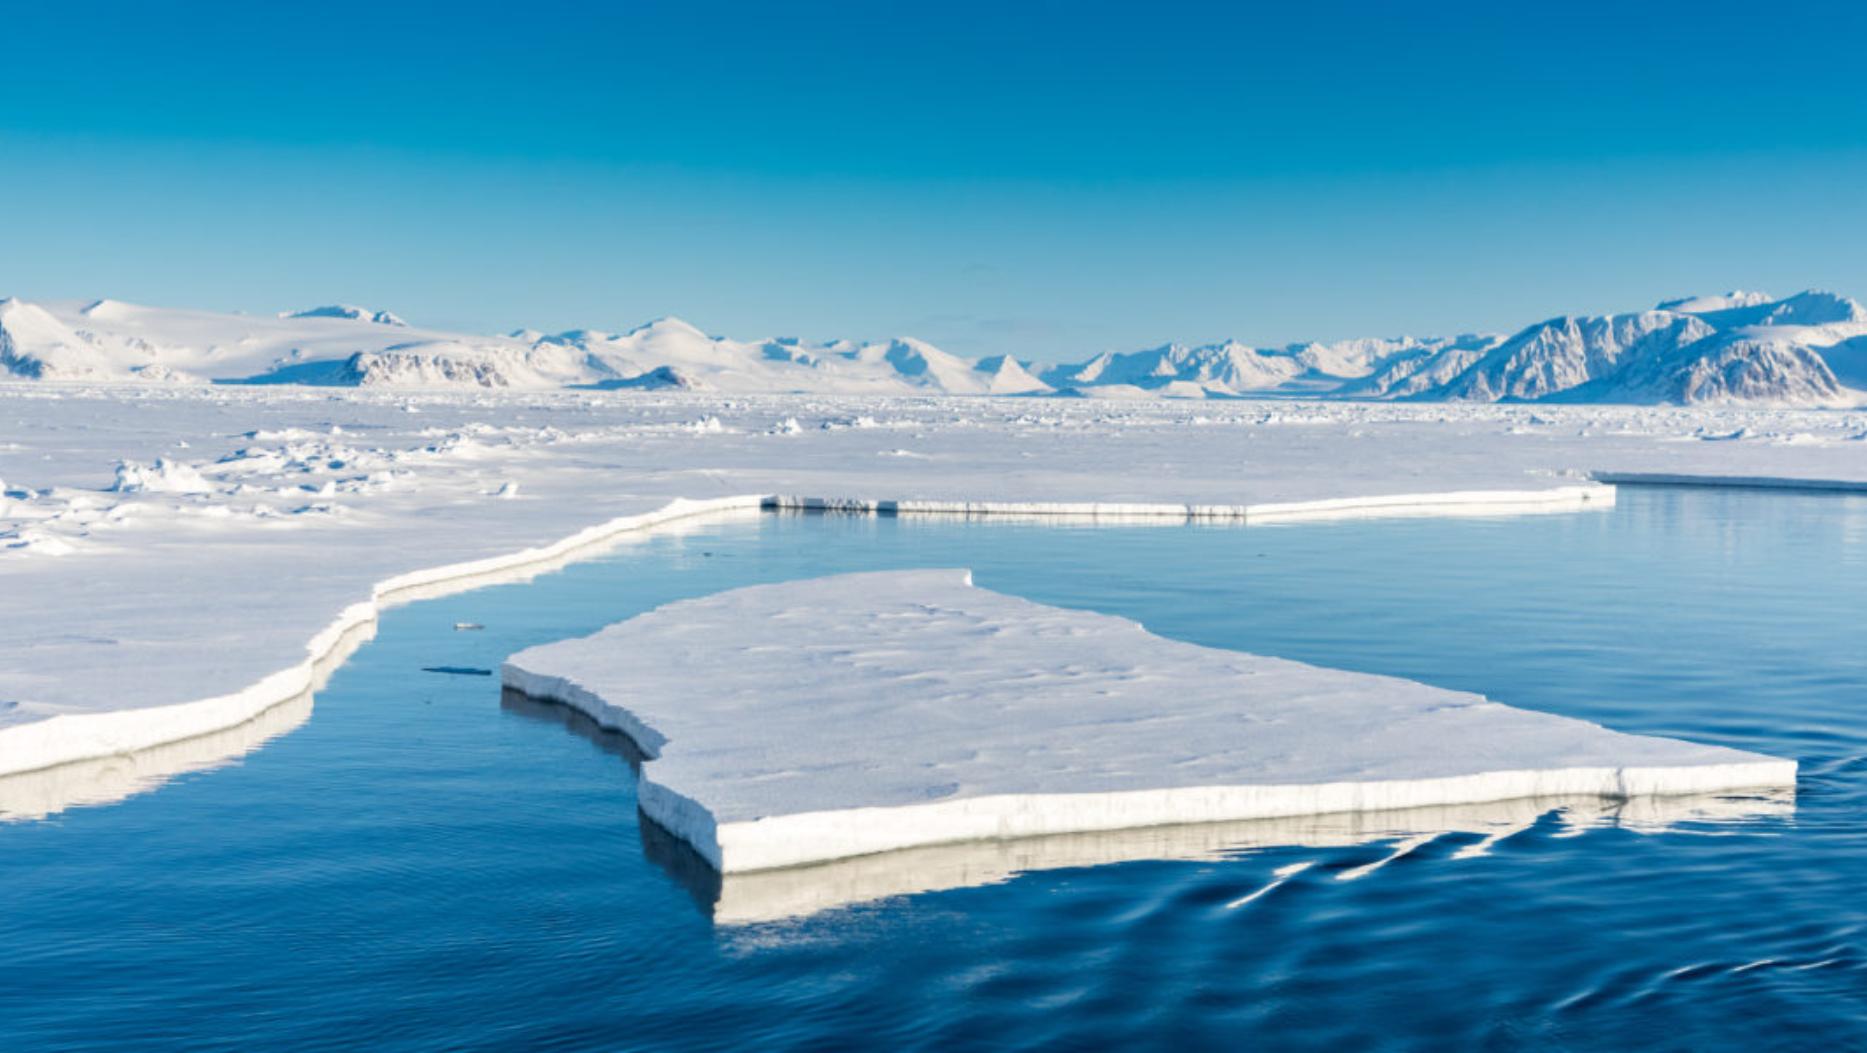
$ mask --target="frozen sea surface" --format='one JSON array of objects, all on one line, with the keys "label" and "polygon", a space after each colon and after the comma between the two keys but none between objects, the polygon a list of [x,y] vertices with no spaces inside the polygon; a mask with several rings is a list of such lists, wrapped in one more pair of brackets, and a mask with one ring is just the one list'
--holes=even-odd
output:
[{"label": "frozen sea surface", "polygon": [[[119,803],[0,825],[0,1049],[510,1049],[739,1048],[1298,1047],[1857,1048],[1867,1043],[1860,993],[1867,983],[1867,687],[1867,498],[1626,488],[1613,511],[1513,520],[1371,522],[1241,529],[1179,526],[1068,528],[939,519],[776,516],[642,539],[604,559],[536,580],[399,608],[317,697],[310,720],[229,767],[187,775]],[[549,709],[500,700],[496,679],[426,671],[491,668],[520,648],[586,632],[657,604],[739,585],[846,571],[932,565],[970,565],[984,588],[1122,615],[1168,637],[1418,680],[1642,732],[1798,758],[1804,766],[1794,809],[1757,807],[1710,821],[1552,811],[1496,837],[1456,823],[1385,838],[1245,836],[1198,858],[981,874],[989,883],[875,899],[754,924],[715,924],[708,890],[638,823],[626,746]]]}]

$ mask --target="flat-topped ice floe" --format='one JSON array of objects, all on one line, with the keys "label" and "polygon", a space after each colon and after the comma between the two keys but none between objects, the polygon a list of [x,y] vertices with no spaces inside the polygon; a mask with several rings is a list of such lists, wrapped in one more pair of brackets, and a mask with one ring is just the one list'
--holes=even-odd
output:
[{"label": "flat-topped ice floe", "polygon": [[[1363,865],[1334,871],[1335,881],[1359,880],[1444,834],[1468,835],[1450,859],[1486,856],[1496,844],[1546,822],[1556,838],[1610,828],[1638,834],[1663,834],[1686,824],[1702,827],[1781,819],[1794,813],[1793,791],[1761,791],[1739,795],[1648,796],[1619,800],[1591,795],[1563,798],[1523,798],[1475,804],[1160,826],[930,845],[803,866],[719,874],[652,823],[641,828],[647,857],[682,883],[716,925],[743,925],[789,919],[876,900],[954,888],[997,884],[1031,871],[1112,864],[1135,860],[1214,860],[1253,851],[1280,848],[1333,849],[1384,841],[1393,845],[1390,854]],[[1236,907],[1256,897],[1250,894],[1228,906]]]},{"label": "flat-topped ice floe", "polygon": [[1469,693],[1167,640],[1119,617],[1050,607],[973,587],[965,570],[923,570],[851,575],[742,589],[662,607],[584,638],[524,650],[506,662],[504,683],[526,694],[567,704],[634,739],[643,751],[640,807],[724,874],[797,865],[925,845],[1176,824],[1470,804],[1533,797],[1697,794],[1794,786],[1796,762],[1713,746],[1619,733],[1580,720],[1517,709]]}]

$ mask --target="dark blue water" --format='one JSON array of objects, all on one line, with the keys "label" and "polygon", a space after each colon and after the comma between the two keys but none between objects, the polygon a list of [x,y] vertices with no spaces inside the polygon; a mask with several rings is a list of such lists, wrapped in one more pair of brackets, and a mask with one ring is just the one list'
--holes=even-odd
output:
[{"label": "dark blue water", "polygon": [[[232,766],[182,777],[149,794],[0,828],[0,1050],[1097,1048],[1256,1048],[1863,1049],[1867,1035],[1867,499],[1625,489],[1614,511],[1496,521],[1412,521],[1255,528],[1057,528],[943,520],[775,516],[646,541],[540,580],[399,608],[318,696],[311,721]],[[1555,812],[1473,855],[1477,834],[1441,833],[1369,873],[1357,869],[1397,854],[1393,842],[1241,851],[1201,862],[1146,861],[1030,872],[1005,883],[884,899],[769,924],[719,927],[643,841],[623,750],[549,713],[501,701],[496,678],[423,671],[425,667],[494,668],[512,650],[593,629],[656,604],[738,585],[857,569],[970,565],[983,587],[1130,616],[1169,636],[1421,680],[1611,724],[1800,758],[1804,770],[1793,816],[1576,832]],[[1270,888],[1283,867],[1312,864]]]}]

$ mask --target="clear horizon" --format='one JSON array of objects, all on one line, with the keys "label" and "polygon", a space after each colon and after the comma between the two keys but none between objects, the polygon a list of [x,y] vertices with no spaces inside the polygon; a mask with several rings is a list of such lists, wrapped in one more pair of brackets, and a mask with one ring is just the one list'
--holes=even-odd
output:
[{"label": "clear horizon", "polygon": [[9,12],[10,59],[0,71],[0,191],[12,205],[0,293],[35,299],[99,297],[259,314],[341,300],[395,311],[417,324],[474,331],[626,327],[669,313],[729,336],[920,337],[958,354],[1050,359],[1231,338],[1262,346],[1312,339],[1516,329],[1552,315],[1641,309],[1669,297],[1744,289],[1867,291],[1867,266],[1845,236],[1867,219],[1867,96],[1853,84],[1852,48],[1867,15],[1851,7],[1805,6],[1760,19],[1743,7],[1571,5],[1551,12],[1452,4],[1424,12],[1350,3],[1261,12],[1153,6],[1145,19],[1081,5],[943,6],[915,11],[834,6],[641,5],[597,13],[546,1],[515,14],[485,5],[328,5],[305,17],[227,3],[160,9],[120,3]]}]

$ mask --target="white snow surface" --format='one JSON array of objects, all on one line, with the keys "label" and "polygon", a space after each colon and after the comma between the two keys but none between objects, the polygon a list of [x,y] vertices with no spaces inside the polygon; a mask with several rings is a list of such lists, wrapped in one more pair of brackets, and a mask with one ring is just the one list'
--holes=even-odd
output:
[{"label": "white snow surface", "polygon": [[280,387],[20,384],[0,386],[0,590],[13,616],[0,640],[0,774],[116,754],[228,728],[304,690],[316,658],[383,606],[419,594],[532,574],[645,529],[680,530],[684,515],[756,515],[767,499],[857,509],[1114,518],[1173,523],[1197,514],[1250,522],[1359,515],[1498,514],[1597,507],[1612,499],[1590,476],[1857,488],[1867,485],[1867,413],[1809,410],[1232,401],[1210,402],[746,396],[675,392],[411,392]]},{"label": "white snow surface", "polygon": [[1467,693],[1164,639],[1123,618],[1043,605],[973,587],[965,570],[861,573],[747,588],[668,605],[579,639],[530,648],[507,660],[503,682],[531,696],[564,702],[634,739],[644,752],[639,799],[644,810],[724,873],[789,866],[938,843],[1182,823],[1465,804],[1563,794],[1626,796],[1794,787],[1796,762],[1675,740],[1622,734],[1579,720],[1514,708]]},{"label": "white snow surface", "polygon": [[1849,406],[1867,403],[1867,307],[1834,293],[1807,291],[1782,299],[1748,292],[1667,301],[1648,311],[1548,319],[1511,334],[1374,338],[1256,347],[1233,339],[1195,346],[1172,343],[1141,351],[1088,353],[1074,363],[1044,364],[1004,354],[972,360],[907,336],[880,340],[729,339],[668,316],[619,334],[582,328],[553,334],[527,329],[496,337],[414,328],[390,312],[339,303],[265,318],[140,306],[109,300],[32,303],[0,299],[0,379],[38,381],[284,384],[411,389],[589,389],[741,393],[900,394],[1225,399],[1254,395],[1382,399]]}]

